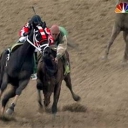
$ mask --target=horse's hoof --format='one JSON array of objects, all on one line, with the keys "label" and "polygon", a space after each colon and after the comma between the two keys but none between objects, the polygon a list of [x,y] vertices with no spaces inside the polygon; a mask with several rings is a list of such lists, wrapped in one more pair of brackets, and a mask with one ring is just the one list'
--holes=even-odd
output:
[{"label": "horse's hoof", "polygon": [[52,111],[52,114],[55,116],[57,113],[57,111]]},{"label": "horse's hoof", "polygon": [[53,106],[52,109],[52,114],[56,114],[57,112],[57,107]]},{"label": "horse's hoof", "polygon": [[81,97],[80,99],[80,96],[76,95],[72,98],[76,101],[80,101]]},{"label": "horse's hoof", "polygon": [[41,102],[42,101],[38,101],[39,107],[42,108],[43,106]]},{"label": "horse's hoof", "polygon": [[107,56],[103,56],[102,55],[101,60],[108,60]]},{"label": "horse's hoof", "polygon": [[11,115],[14,113],[14,110],[10,108],[9,108],[6,110],[6,114]]}]

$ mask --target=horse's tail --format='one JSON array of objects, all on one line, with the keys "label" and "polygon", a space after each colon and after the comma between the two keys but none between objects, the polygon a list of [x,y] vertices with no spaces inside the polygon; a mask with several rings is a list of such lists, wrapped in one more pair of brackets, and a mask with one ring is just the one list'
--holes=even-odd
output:
[{"label": "horse's tail", "polygon": [[6,50],[2,52],[0,56],[0,89],[1,87],[2,81],[5,70],[6,63],[7,59],[7,52],[9,51]]}]

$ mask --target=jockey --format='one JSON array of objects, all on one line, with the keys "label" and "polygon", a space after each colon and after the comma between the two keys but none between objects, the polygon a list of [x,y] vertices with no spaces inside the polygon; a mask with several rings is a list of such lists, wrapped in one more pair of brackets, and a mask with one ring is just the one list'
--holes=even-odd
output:
[{"label": "jockey", "polygon": [[51,44],[52,42],[53,44],[53,38],[51,37],[50,30],[51,29],[47,28],[46,23],[42,21],[39,15],[34,15],[31,19],[31,20],[26,23],[21,29],[19,32],[19,35],[20,37],[18,42],[21,43],[25,42],[27,38],[27,36],[29,33],[33,25],[34,26],[39,27],[39,25],[42,29],[41,32],[42,36],[42,40],[49,40]]},{"label": "jockey", "polygon": [[64,27],[63,27],[56,25],[52,25],[50,29],[51,30],[51,34],[54,40],[54,45],[51,45],[51,46],[53,49],[56,48],[57,54],[55,60],[57,63],[58,61],[58,59],[62,57],[64,58],[64,61],[65,71],[64,75],[68,75],[66,74],[70,73],[70,72],[69,57],[67,53],[67,36],[68,34]]},{"label": "jockey", "polygon": [[[42,21],[39,15],[34,15],[31,19],[31,20],[26,23],[21,29],[19,33],[20,39],[19,37],[18,43],[24,43],[27,39],[27,35],[28,35],[30,31],[33,26],[37,27],[41,34],[42,40],[40,45],[47,41],[48,41],[49,44],[53,44],[54,42],[54,40],[51,35],[50,30],[46,25],[46,23]],[[36,74],[37,66],[36,67],[37,63],[37,53],[35,49],[35,54],[34,59],[35,63],[33,64],[35,65],[34,68],[34,72],[31,77],[33,80],[37,78]]]}]

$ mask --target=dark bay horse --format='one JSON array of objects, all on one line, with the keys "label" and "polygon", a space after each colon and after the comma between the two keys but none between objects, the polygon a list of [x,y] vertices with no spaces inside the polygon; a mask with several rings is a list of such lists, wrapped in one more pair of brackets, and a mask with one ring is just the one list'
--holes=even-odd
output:
[{"label": "dark bay horse", "polygon": [[27,85],[30,79],[30,77],[33,71],[33,67],[34,63],[33,54],[35,50],[36,45],[35,47],[34,43],[37,43],[36,35],[38,34],[40,37],[41,35],[37,29],[38,29],[37,27],[33,27],[30,33],[27,37],[27,40],[23,44],[13,51],[12,50],[10,58],[7,62],[6,60],[7,56],[7,52],[6,50],[1,54],[0,61],[0,99],[2,95],[8,84],[10,83],[12,86],[11,90],[3,96],[2,101],[2,107],[1,111],[2,115],[4,115],[5,107],[10,98],[14,98],[12,102],[10,107],[7,109],[7,113],[9,114],[13,113],[14,109],[14,108],[16,105],[18,98],[22,92],[23,90]]},{"label": "dark bay horse", "polygon": [[[38,102],[40,107],[42,108],[43,106],[41,99],[41,90],[43,91],[44,99],[44,104],[46,108],[49,105],[50,101],[51,94],[53,93],[54,95],[52,107],[52,112],[53,114],[57,113],[57,105],[59,98],[61,87],[61,86],[63,79],[66,83],[66,85],[69,89],[71,93],[73,98],[75,101],[79,101],[80,99],[80,97],[73,92],[71,81],[70,74],[64,75],[64,65],[61,59],[59,59],[58,64],[54,61],[55,55],[56,57],[56,52],[50,49],[50,47],[45,47],[43,51],[43,54],[40,60],[39,61],[37,71],[37,82],[38,98]],[[68,56],[68,51],[67,54]]]}]

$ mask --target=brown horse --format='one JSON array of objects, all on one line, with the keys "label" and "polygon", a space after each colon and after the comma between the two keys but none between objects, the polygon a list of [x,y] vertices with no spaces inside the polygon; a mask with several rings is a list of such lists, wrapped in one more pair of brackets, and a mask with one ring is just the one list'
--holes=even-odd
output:
[{"label": "brown horse", "polygon": [[[79,101],[80,99],[80,97],[73,92],[72,86],[71,82],[70,73],[66,75],[64,75],[64,66],[62,58],[61,60],[60,58],[57,65],[55,61],[54,62],[55,55],[56,57],[56,52],[52,50],[48,47],[45,47],[43,53],[43,54],[40,60],[39,61],[38,65],[37,78],[38,76],[37,81],[38,99],[39,106],[42,107],[43,107],[41,100],[41,95],[40,91],[42,90],[44,95],[44,104],[46,108],[49,104],[50,102],[50,98],[53,91],[54,95],[52,107],[52,112],[53,114],[57,113],[57,105],[59,98],[61,87],[61,86],[63,79],[66,83],[66,85],[69,89],[71,93],[73,98],[75,101]],[[66,52],[66,53],[68,57],[68,52]]]}]

